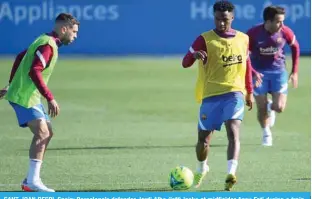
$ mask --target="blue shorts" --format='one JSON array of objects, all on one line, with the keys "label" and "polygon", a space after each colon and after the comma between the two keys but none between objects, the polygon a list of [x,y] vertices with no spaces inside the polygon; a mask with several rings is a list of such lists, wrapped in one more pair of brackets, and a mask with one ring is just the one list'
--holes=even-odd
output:
[{"label": "blue shorts", "polygon": [[200,109],[199,119],[198,126],[198,130],[204,130],[211,131],[216,130],[220,131],[222,125],[225,121],[233,119],[239,120],[243,120],[244,112],[244,95],[239,92],[232,92],[221,95],[205,98],[202,102]]},{"label": "blue shorts", "polygon": [[30,108],[26,108],[15,103],[9,102],[15,111],[20,128],[21,127],[27,127],[27,123],[33,120],[40,119],[38,118],[43,118],[47,121],[50,121],[50,119],[45,110],[43,105],[41,104],[39,104],[35,106]]},{"label": "blue shorts", "polygon": [[[254,88],[254,94],[255,96],[260,95],[265,95],[268,93],[280,93],[287,94],[288,90],[288,75],[287,71],[283,71],[279,73],[260,72],[264,75],[262,80],[263,80],[262,84],[257,88]],[[253,81],[255,85],[255,77],[253,80]]]}]

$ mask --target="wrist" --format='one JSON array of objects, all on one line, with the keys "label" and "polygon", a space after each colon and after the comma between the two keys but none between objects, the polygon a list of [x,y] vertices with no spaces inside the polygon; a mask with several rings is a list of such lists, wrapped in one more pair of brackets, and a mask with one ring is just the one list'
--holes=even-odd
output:
[{"label": "wrist", "polygon": [[197,59],[196,53],[194,52],[193,51],[192,56],[194,59]]},{"label": "wrist", "polygon": [[54,99],[55,98],[46,98],[47,102],[52,102]]}]

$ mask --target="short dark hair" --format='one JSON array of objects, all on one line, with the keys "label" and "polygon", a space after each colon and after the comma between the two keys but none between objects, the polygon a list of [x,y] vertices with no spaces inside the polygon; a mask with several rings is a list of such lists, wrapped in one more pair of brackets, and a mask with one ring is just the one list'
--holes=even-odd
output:
[{"label": "short dark hair", "polygon": [[223,12],[229,11],[227,12],[232,12],[234,11],[235,7],[231,2],[224,0],[219,0],[221,1],[217,1],[213,6],[213,10],[214,12],[218,11]]},{"label": "short dark hair", "polygon": [[80,22],[72,15],[68,13],[60,13],[57,17],[56,16],[55,23],[63,22],[61,23],[67,23],[71,26],[76,25],[80,25]]},{"label": "short dark hair", "polygon": [[268,20],[273,21],[275,17],[275,15],[279,14],[283,14],[284,16],[285,12],[285,9],[283,7],[277,6],[269,6],[265,8],[263,12],[263,20],[266,21]]}]

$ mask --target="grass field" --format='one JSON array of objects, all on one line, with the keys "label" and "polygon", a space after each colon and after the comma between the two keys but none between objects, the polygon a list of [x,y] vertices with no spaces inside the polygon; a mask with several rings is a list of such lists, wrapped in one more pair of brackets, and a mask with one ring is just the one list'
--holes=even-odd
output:
[{"label": "grass field", "polygon": [[[107,59],[95,58],[74,60],[69,58],[60,60],[50,81],[49,86],[61,107],[61,113],[53,122],[55,134],[47,152],[41,176],[45,183],[58,191],[169,191],[168,176],[170,170],[177,165],[184,165],[194,170],[196,166],[195,145],[197,137],[197,116],[199,105],[194,102],[194,85],[197,73],[196,68],[182,69],[179,58],[115,58]],[[270,148],[261,147],[261,129],[256,122],[256,108],[250,112],[246,111],[241,134],[241,157],[238,170],[238,182],[233,191],[310,191],[311,158],[310,147],[311,142],[310,119],[311,101],[310,96],[310,74],[311,58],[302,57],[300,62],[299,89],[289,89],[289,101],[285,112],[278,116],[273,132],[274,136],[274,146]],[[18,127],[15,114],[7,102],[2,100],[0,104],[0,113],[1,117],[0,128],[0,191],[20,191],[20,181],[25,177],[28,167],[28,149],[32,133]],[[224,127],[221,132],[215,133],[212,142],[209,164],[211,170],[199,191],[222,191],[227,169],[226,154],[227,140]],[[0,82],[5,85],[9,76],[12,60],[0,58]]]}]

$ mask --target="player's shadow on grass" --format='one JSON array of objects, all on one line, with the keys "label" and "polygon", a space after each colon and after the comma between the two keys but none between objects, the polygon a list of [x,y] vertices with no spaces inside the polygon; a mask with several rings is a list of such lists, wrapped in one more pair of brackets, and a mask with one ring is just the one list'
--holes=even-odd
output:
[{"label": "player's shadow on grass", "polygon": [[311,181],[311,178],[295,178],[297,179],[293,179],[296,181]]},{"label": "player's shadow on grass", "polygon": [[[55,191],[58,192],[179,192],[177,191],[175,191],[169,188],[132,188],[128,189],[105,189],[101,190],[101,189],[94,190],[90,189],[86,190],[67,190]],[[225,190],[197,190],[195,191],[203,192],[222,192]],[[186,191],[179,191],[180,192],[192,192],[196,190],[192,189],[190,189]]]},{"label": "player's shadow on grass", "polygon": [[16,190],[14,191],[0,191],[1,192],[25,192],[20,190]]},{"label": "player's shadow on grass", "polygon": [[[58,148],[48,148],[47,150],[51,151],[56,150],[54,151],[61,150],[107,150],[124,149],[160,149],[165,148],[163,149],[170,148],[193,148],[196,146],[194,145],[185,145],[181,146],[105,146],[87,147],[76,147]],[[227,147],[227,145],[220,145],[216,144],[214,145],[210,145],[210,147]]]}]

